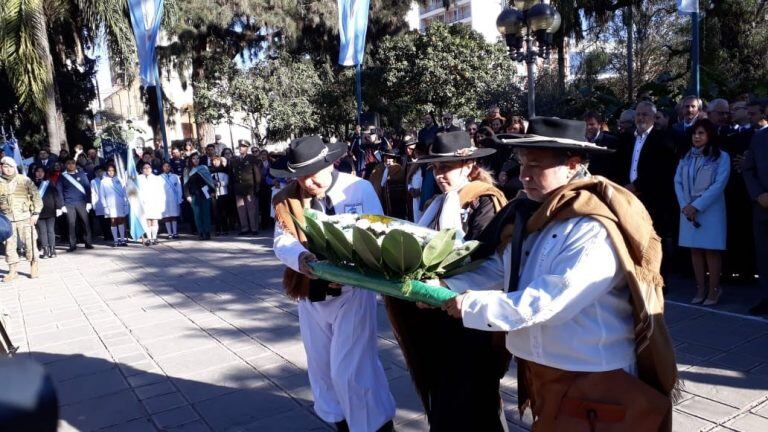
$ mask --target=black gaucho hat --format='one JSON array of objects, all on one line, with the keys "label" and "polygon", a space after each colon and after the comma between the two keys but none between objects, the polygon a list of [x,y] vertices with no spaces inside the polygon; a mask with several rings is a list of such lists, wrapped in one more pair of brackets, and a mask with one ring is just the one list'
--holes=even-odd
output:
[{"label": "black gaucho hat", "polygon": [[311,175],[333,164],[336,160],[341,158],[346,152],[346,147],[345,143],[341,142],[332,143],[328,145],[324,144],[320,136],[309,136],[292,140],[286,151],[287,162],[286,169],[282,170],[278,169],[270,169],[270,174],[279,178],[293,178]]},{"label": "black gaucho hat", "polygon": [[504,144],[514,147],[523,148],[536,148],[570,150],[575,152],[592,153],[611,153],[615,151],[610,149],[585,141],[586,125],[584,121],[564,119],[552,117],[533,117],[529,122],[526,134],[500,134],[496,137]]},{"label": "black gaucho hat", "polygon": [[432,163],[465,160],[481,158],[497,152],[495,149],[487,148],[478,148],[473,145],[469,134],[464,131],[455,131],[453,132],[438,133],[430,147],[427,155],[420,158],[412,163]]}]

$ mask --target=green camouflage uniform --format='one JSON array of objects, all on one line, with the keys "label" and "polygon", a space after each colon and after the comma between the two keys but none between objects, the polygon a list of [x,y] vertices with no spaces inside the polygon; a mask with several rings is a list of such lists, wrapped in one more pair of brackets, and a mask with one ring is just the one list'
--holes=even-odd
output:
[{"label": "green camouflage uniform", "polygon": [[37,261],[35,238],[35,227],[30,224],[30,218],[40,213],[43,207],[42,199],[36,186],[29,178],[21,174],[16,174],[11,177],[0,176],[0,211],[13,223],[13,235],[6,240],[5,247],[6,262],[11,265],[20,262],[17,250],[18,239],[20,235],[26,246],[26,258],[31,262]]}]

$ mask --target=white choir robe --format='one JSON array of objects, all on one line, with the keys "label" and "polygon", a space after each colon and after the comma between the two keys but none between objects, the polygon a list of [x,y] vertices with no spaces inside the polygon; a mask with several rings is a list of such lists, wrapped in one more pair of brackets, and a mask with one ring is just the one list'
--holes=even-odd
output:
[{"label": "white choir robe", "polygon": [[183,191],[179,176],[173,173],[164,173],[159,176],[163,181],[164,185],[165,201],[163,213],[162,212],[163,218],[174,217],[179,217],[181,213],[181,208],[180,206],[183,200]]},{"label": "white choir robe", "polygon": [[530,234],[523,243],[519,282],[517,291],[505,293],[510,277],[511,246],[507,246],[502,255],[495,253],[478,269],[446,279],[446,283],[453,291],[466,292],[461,311],[465,327],[489,331],[507,331],[506,346],[513,355],[540,364],[569,371],[595,372],[622,369],[634,374],[635,360],[632,308],[629,302],[630,294],[613,245],[604,226],[596,220],[588,217],[580,217],[552,222],[542,230]]},{"label": "white choir robe", "polygon": [[99,189],[100,201],[103,206],[105,216],[111,218],[125,217],[129,211],[127,196],[125,189],[121,181],[116,177],[111,177],[104,175],[101,180]]},{"label": "white choir robe", "polygon": [[158,176],[153,174],[147,175],[142,174],[138,176],[138,194],[144,213],[144,219],[159,220],[163,218],[163,213],[165,206],[165,202],[166,198],[165,193],[164,180]]},{"label": "white choir robe", "polygon": [[[307,356],[309,378],[314,399],[314,409],[318,416],[326,422],[334,423],[346,420],[352,432],[374,432],[395,416],[395,402],[389,390],[388,382],[378,355],[377,338],[376,293],[359,288],[344,286],[340,296],[317,302],[311,302],[306,299],[300,300],[298,306],[300,329]],[[367,181],[346,173],[339,173],[336,182],[327,193],[333,204],[336,214],[353,212],[371,214],[383,214],[382,207],[371,184]],[[298,272],[298,256],[306,250],[296,238],[285,232],[276,223],[273,248],[278,259],[287,266]]]}]

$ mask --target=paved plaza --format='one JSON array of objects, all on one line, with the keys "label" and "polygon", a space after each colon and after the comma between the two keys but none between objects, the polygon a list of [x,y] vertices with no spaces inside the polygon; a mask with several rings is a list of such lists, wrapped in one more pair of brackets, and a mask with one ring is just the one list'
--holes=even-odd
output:
[{"label": "paved plaza", "polygon": [[[44,363],[56,383],[60,405],[60,431],[311,431],[334,430],[313,414],[304,351],[300,339],[296,304],[282,295],[281,280],[282,267],[271,253],[271,237],[245,238],[224,237],[210,242],[183,240],[165,242],[154,248],[136,246],[115,249],[103,246],[41,261],[41,279],[26,279],[27,264],[21,263],[22,277],[10,285],[0,285],[0,302],[10,313],[11,337],[24,353]],[[685,386],[684,398],[676,405],[674,431],[768,431],[768,321],[668,301],[667,316]],[[379,326],[379,350],[398,408],[396,422],[400,431],[427,431],[427,424],[380,301]],[[517,416],[515,370],[511,370],[503,382],[503,395],[511,431],[525,430],[528,419]]]}]

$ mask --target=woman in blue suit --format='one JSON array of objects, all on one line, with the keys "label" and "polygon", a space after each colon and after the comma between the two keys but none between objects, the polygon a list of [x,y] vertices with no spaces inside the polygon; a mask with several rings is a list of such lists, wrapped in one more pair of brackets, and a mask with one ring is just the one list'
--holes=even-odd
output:
[{"label": "woman in blue suit", "polygon": [[[692,146],[679,163],[675,177],[675,190],[682,213],[680,218],[679,241],[680,246],[691,248],[692,262],[697,284],[697,293],[690,303],[702,303],[706,306],[718,304],[720,296],[721,251],[726,249],[726,212],[724,190],[730,174],[730,159],[728,154],[720,150],[716,142],[716,127],[709,119],[701,119],[693,124]],[[706,274],[708,269],[710,277],[707,285]]]}]

